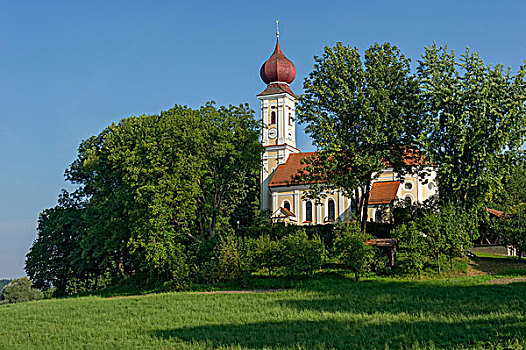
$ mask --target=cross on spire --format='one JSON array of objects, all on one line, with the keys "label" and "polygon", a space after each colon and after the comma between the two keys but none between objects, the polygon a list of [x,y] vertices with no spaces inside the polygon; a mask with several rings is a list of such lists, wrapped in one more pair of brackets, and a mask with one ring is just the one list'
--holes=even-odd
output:
[{"label": "cross on spire", "polygon": [[279,21],[277,18],[276,23],[276,34],[279,39]]}]

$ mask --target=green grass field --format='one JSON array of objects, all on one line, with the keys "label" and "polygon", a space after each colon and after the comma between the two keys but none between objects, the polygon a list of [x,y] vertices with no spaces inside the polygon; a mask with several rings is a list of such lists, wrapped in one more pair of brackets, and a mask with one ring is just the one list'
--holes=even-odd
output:
[{"label": "green grass field", "polygon": [[[349,277],[325,274],[308,281],[296,281],[296,288],[278,292],[243,294],[198,294],[189,292],[154,294],[139,296],[106,298],[98,296],[56,299],[0,306],[0,349],[318,349],[485,348],[491,349],[526,348],[526,283],[489,284],[493,278],[526,275],[526,264],[509,263],[508,267],[493,275],[486,273],[474,276],[419,280],[387,278],[372,278],[356,283]],[[476,263],[470,270],[481,268]]]}]

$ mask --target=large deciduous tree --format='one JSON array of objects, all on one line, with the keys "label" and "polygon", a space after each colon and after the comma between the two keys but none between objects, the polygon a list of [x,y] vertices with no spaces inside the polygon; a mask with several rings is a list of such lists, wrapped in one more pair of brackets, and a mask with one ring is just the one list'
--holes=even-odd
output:
[{"label": "large deciduous tree", "polygon": [[511,165],[508,161],[523,144],[525,139],[526,113],[526,87],[524,66],[514,75],[500,65],[493,66],[485,65],[477,53],[473,53],[469,49],[457,60],[454,52],[434,44],[426,49],[418,68],[418,74],[425,103],[425,121],[427,140],[427,154],[430,160],[437,168],[437,177],[440,201],[443,204],[449,203],[465,209],[477,209],[501,190],[503,173]]},{"label": "large deciduous tree", "polygon": [[[66,202],[42,214],[39,227],[39,235],[28,257],[26,268],[38,286],[67,289],[47,275],[62,273],[46,266],[46,261],[54,251],[45,251],[50,247],[60,247],[56,270],[62,263],[67,277],[78,277],[78,267],[91,276],[105,276],[117,281],[133,274],[142,274],[159,280],[176,279],[183,281],[188,271],[185,262],[185,247],[194,239],[211,239],[219,228],[226,226],[234,208],[242,202],[249,203],[256,199],[247,197],[257,192],[250,189],[257,179],[261,148],[258,140],[259,125],[254,118],[254,112],[245,105],[216,108],[212,102],[196,110],[178,106],[157,115],[126,118],[81,143],[77,158],[66,171],[66,179],[79,186],[74,195],[78,202]],[[83,213],[77,220],[82,226],[65,225],[73,213]],[[71,249],[79,250],[74,257],[81,265],[75,265],[70,256]],[[82,202],[82,210],[73,210]]]},{"label": "large deciduous tree", "polygon": [[400,53],[398,48],[388,43],[382,44],[375,44],[366,51],[363,62],[357,49],[338,43],[334,48],[326,47],[323,56],[315,58],[314,69],[304,81],[305,94],[299,98],[298,115],[301,122],[307,124],[306,131],[310,135],[319,151],[316,156],[307,161],[306,171],[301,175],[302,179],[311,182],[311,192],[316,196],[325,191],[340,190],[352,200],[358,218],[361,222],[361,229],[365,230],[370,187],[374,179],[378,177],[387,164],[402,174],[414,160],[408,159],[415,155],[413,148],[417,143],[421,128],[420,117],[421,111],[420,94],[417,79],[410,73],[410,60]]}]

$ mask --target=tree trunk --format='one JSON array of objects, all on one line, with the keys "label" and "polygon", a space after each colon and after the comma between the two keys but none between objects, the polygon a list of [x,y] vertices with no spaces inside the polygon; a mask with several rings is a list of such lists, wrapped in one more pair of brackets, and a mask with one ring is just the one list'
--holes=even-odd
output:
[{"label": "tree trunk", "polygon": [[364,234],[366,233],[366,226],[368,218],[368,207],[370,190],[371,180],[372,173],[369,173],[368,176],[366,187],[365,186],[363,193],[362,191],[363,202],[361,226],[361,229]]},{"label": "tree trunk", "polygon": [[437,257],[438,275],[439,273],[439,276],[441,272],[440,261],[440,256],[438,253],[436,257]]},{"label": "tree trunk", "polygon": [[359,280],[359,274],[357,273],[355,273],[355,281],[358,282]]}]

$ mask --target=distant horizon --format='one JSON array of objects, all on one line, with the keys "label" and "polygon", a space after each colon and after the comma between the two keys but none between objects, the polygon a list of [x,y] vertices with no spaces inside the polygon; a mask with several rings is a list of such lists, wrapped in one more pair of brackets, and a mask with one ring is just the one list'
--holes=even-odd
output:
[{"label": "distant horizon", "polygon": [[[226,3],[184,4],[168,2],[133,4],[124,1],[79,3],[62,1],[47,3],[7,2],[0,14],[0,75],[0,96],[4,96],[0,108],[0,161],[3,166],[0,176],[0,280],[23,277],[25,256],[35,238],[38,215],[43,210],[55,205],[61,189],[74,187],[63,180],[64,171],[75,159],[80,141],[100,132],[109,125],[131,115],[155,114],[179,104],[196,108],[213,99],[220,105],[248,103],[259,117],[259,101],[256,96],[266,87],[259,77],[260,65],[271,55],[275,45],[275,20],[279,19],[281,46],[285,55],[296,65],[297,75],[291,86],[293,93],[301,94],[303,81],[312,69],[315,55],[321,55],[325,45],[332,46],[339,41],[355,46],[362,52],[375,42],[391,42],[410,58],[414,69],[426,45],[446,43],[460,55],[467,46],[479,53],[486,64],[502,64],[515,72],[526,60],[526,21],[522,18],[526,10],[526,3],[517,0],[504,3],[466,1],[459,3],[447,0],[439,4],[410,1],[399,3],[380,1],[373,3],[340,1],[321,8],[319,2],[269,1],[265,5],[235,1]],[[315,150],[300,124],[296,145],[303,151]]]}]

